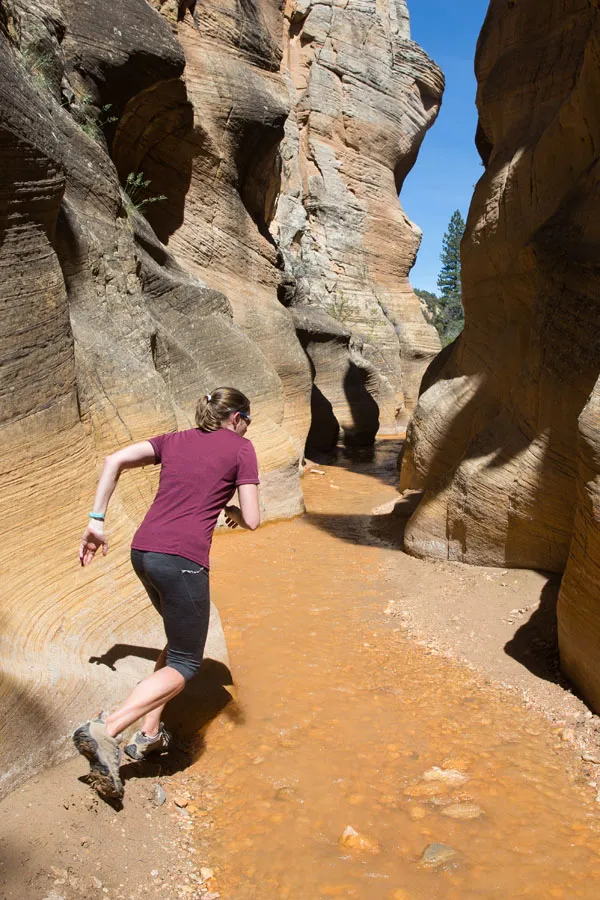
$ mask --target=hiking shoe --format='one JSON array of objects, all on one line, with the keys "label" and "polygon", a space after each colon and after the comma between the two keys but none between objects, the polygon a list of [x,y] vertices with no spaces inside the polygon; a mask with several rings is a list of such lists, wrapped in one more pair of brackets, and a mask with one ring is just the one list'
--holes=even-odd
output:
[{"label": "hiking shoe", "polygon": [[76,748],[90,762],[90,781],[100,795],[104,797],[120,799],[124,794],[124,788],[119,773],[121,754],[119,743],[119,738],[112,737],[108,734],[104,720],[104,713],[99,718],[87,722],[77,728],[72,738]]},{"label": "hiking shoe", "polygon": [[125,746],[124,751],[131,759],[138,761],[143,759],[153,752],[168,750],[172,740],[172,736],[165,728],[161,721],[159,732],[154,736],[147,736],[142,731],[138,731],[133,737],[131,742]]}]

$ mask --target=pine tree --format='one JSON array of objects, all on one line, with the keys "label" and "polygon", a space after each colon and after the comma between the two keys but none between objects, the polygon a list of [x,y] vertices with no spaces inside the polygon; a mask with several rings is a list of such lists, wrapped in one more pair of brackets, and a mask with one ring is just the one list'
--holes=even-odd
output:
[{"label": "pine tree", "polygon": [[465,223],[458,208],[453,214],[443,239],[441,258],[442,266],[437,282],[441,296],[448,299],[461,297],[460,248],[460,244],[465,228]]},{"label": "pine tree", "polygon": [[454,340],[462,330],[464,322],[464,316],[462,304],[460,250],[460,244],[465,228],[465,223],[458,208],[453,214],[443,240],[441,257],[442,267],[438,277],[437,284],[440,291],[438,322],[434,322],[437,328],[444,346]]}]

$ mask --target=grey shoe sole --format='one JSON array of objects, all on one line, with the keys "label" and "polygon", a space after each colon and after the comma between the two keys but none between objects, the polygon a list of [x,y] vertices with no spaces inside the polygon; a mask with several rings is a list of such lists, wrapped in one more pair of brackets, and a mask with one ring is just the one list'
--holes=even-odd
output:
[{"label": "grey shoe sole", "polygon": [[100,795],[108,798],[121,799],[124,794],[124,788],[118,773],[111,772],[111,766],[102,759],[102,754],[97,742],[90,733],[86,725],[81,725],[73,734],[73,742],[77,750],[90,762],[90,781]]}]

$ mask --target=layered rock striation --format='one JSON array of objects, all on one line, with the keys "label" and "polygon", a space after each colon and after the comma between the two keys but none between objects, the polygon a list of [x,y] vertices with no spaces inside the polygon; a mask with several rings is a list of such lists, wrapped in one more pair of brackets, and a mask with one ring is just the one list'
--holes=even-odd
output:
[{"label": "layered rock striation", "polygon": [[443,88],[443,74],[411,39],[405,0],[393,0],[389,4],[289,1],[286,7],[285,67],[291,87],[292,107],[284,127],[282,189],[276,210],[273,230],[283,255],[288,280],[281,299],[291,311],[313,374],[312,418],[309,449],[330,450],[340,426],[346,443],[369,444],[377,430],[391,432],[404,423],[415,404],[424,366],[440,348],[436,331],[425,321],[407,278],[420,244],[420,231],[406,218],[397,197],[425,134],[438,114]]},{"label": "layered rock striation", "polygon": [[599,205],[600,120],[595,99],[600,84],[598,61],[600,18],[596,5],[571,0],[546,3],[492,0],[479,42],[477,61],[479,123],[477,142],[485,169],[474,195],[462,248],[465,330],[436,360],[425,377],[423,392],[411,423],[402,472],[402,486],[424,490],[424,498],[407,526],[405,546],[414,555],[491,565],[532,567],[566,574],[559,602],[559,637],[563,668],[600,709],[600,684],[596,663],[600,639],[600,619],[597,611],[598,567],[598,419],[596,382],[600,368],[599,251],[596,223]]},{"label": "layered rock striation", "polygon": [[[405,281],[419,238],[402,214],[394,192],[439,104],[441,75],[408,38],[404,3],[350,5],[335,27],[338,43],[366,37],[370,55],[381,52],[385,103],[368,110],[362,70],[347,91],[365,95],[334,113],[353,136],[345,146],[323,139],[319,154],[339,155],[340,176],[330,198],[348,205],[324,213],[336,162],[317,183],[294,142],[294,133],[318,139],[309,103],[325,103],[326,93],[305,96],[300,126],[298,90],[288,64],[291,42],[307,45],[309,32],[298,40],[298,18],[309,23],[313,12],[285,13],[277,2],[208,4],[138,0],[6,0],[0,7],[0,295],[3,304],[0,424],[2,431],[0,513],[5,528],[0,553],[4,579],[1,606],[2,790],[66,750],[68,733],[79,718],[116,701],[149,667],[160,646],[161,630],[128,565],[128,540],[152,498],[157,473],[144,469],[125,474],[110,507],[110,555],[85,571],[76,567],[76,551],[103,455],[133,441],[192,424],[196,397],[220,383],[235,383],[251,397],[266,519],[302,512],[301,466],[319,379],[324,400],[334,409],[331,434],[314,444],[331,448],[341,424],[349,439],[372,440],[381,418],[390,428],[434,346]],[[384,287],[395,315],[378,318],[367,350],[363,326],[334,316],[313,281],[329,278],[333,265],[348,266],[362,254],[365,263],[346,284],[357,290],[362,277],[364,309]],[[383,256],[393,254],[377,237],[377,205],[381,216],[404,239],[395,268],[385,287]],[[209,654],[226,666],[226,649],[215,613]],[[305,217],[298,240],[286,231],[292,212]],[[431,84],[435,102],[424,112],[421,82]],[[322,241],[322,267],[305,249]],[[362,190],[359,177],[361,152],[370,186]],[[293,179],[304,171],[302,191]],[[347,57],[356,69],[360,54]]]}]

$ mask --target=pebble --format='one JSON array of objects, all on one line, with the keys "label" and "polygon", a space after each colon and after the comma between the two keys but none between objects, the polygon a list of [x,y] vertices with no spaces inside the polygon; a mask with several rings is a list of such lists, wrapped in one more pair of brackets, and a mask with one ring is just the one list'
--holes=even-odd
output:
[{"label": "pebble", "polygon": [[407,787],[404,791],[405,796],[421,798],[425,797],[430,798],[437,796],[441,796],[451,790],[452,785],[447,783],[431,781]]},{"label": "pebble", "polygon": [[176,806],[180,808],[184,808],[188,806],[188,802],[190,802],[185,798],[183,798],[178,796],[173,798],[173,801]]},{"label": "pebble", "polygon": [[421,820],[427,816],[426,810],[421,807],[412,807],[409,814],[412,820],[417,821]]},{"label": "pebble", "polygon": [[308,469],[310,474],[323,475],[327,474],[323,470],[315,468]]},{"label": "pebble", "polygon": [[339,843],[343,846],[349,847],[351,849],[361,850],[372,853],[379,853],[381,849],[379,843],[376,838],[357,832],[352,826],[348,825],[342,834],[339,839]]},{"label": "pebble", "polygon": [[582,759],[587,762],[595,764],[600,764],[600,753],[596,752],[589,752],[589,751],[582,754]]},{"label": "pebble", "polygon": [[575,740],[575,733],[573,729],[566,727],[562,729],[561,737],[562,741],[567,742],[571,742]]},{"label": "pebble", "polygon": [[50,868],[52,873],[58,878],[66,879],[68,877],[68,873],[66,869],[58,868],[52,865]]},{"label": "pebble", "polygon": [[103,889],[103,885],[100,879],[99,879],[95,876],[91,876],[91,879],[93,887],[99,890]]},{"label": "pebble", "polygon": [[166,794],[163,788],[159,783],[155,783],[153,793],[153,801],[156,806],[160,806],[164,804],[166,800]]},{"label": "pebble", "polygon": [[465,803],[458,803],[456,804],[451,804],[442,810],[442,815],[455,819],[466,820],[478,818],[483,814],[483,810],[475,804]]},{"label": "pebble", "polygon": [[208,880],[214,876],[214,873],[212,869],[208,867],[200,867],[200,875],[203,881]]},{"label": "pebble", "polygon": [[436,766],[434,766],[423,774],[423,780],[428,782],[431,781],[442,782],[448,784],[462,784],[469,780],[469,776],[455,769],[442,769]]},{"label": "pebble", "polygon": [[448,862],[457,856],[457,851],[450,846],[439,843],[430,843],[423,851],[419,864],[424,867],[433,868]]}]

